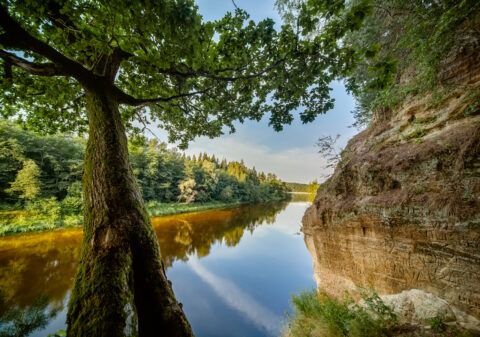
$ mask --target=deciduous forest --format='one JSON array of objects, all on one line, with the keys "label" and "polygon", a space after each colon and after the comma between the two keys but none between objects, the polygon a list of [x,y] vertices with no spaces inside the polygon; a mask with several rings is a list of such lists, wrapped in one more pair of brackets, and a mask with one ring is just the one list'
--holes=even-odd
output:
[{"label": "deciduous forest", "polygon": [[[80,225],[83,220],[82,178],[83,162],[86,141],[82,138],[64,135],[44,136],[23,130],[14,124],[0,123],[0,145],[3,150],[1,154],[0,193],[2,204],[0,233],[2,234]],[[213,207],[242,203],[277,201],[287,199],[289,188],[272,173],[257,172],[254,168],[247,168],[243,162],[228,162],[224,159],[218,159],[205,153],[190,157],[155,140],[138,139],[129,143],[129,154],[134,174],[150,215],[164,214],[172,208],[171,212],[181,210],[181,204],[201,204],[184,206],[186,210],[204,209],[208,206]]]}]

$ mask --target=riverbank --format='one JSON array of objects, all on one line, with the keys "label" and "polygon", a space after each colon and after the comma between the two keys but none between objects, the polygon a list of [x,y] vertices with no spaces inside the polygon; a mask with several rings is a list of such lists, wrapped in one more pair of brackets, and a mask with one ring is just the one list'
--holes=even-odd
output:
[{"label": "riverbank", "polygon": [[[169,279],[175,287],[176,294],[185,307],[194,308],[196,315],[188,316],[197,337],[224,336],[245,336],[266,337],[279,336],[284,312],[289,311],[290,294],[314,287],[311,261],[301,236],[296,234],[300,227],[300,219],[306,207],[305,203],[272,202],[259,204],[249,204],[222,209],[207,210],[152,218],[151,222],[159,243],[165,270]],[[0,293],[4,294],[0,303],[0,314],[8,312],[13,315],[3,317],[0,332],[18,321],[25,326],[31,312],[45,313],[46,325],[31,332],[29,337],[44,337],[65,328],[67,306],[81,254],[83,234],[81,227],[8,236],[0,238]],[[231,294],[232,301],[225,301],[222,293]],[[246,303],[239,311],[237,303]],[[46,299],[41,303],[37,298]],[[215,288],[219,283],[223,287]]]},{"label": "riverbank", "polygon": [[469,331],[458,325],[447,322],[445,317],[437,316],[432,317],[422,324],[413,324],[404,322],[400,316],[375,293],[364,294],[362,304],[357,304],[348,296],[341,299],[335,298],[321,292],[311,291],[302,293],[292,299],[295,311],[293,316],[291,316],[283,333],[283,337],[312,337],[316,336],[331,337],[341,336],[358,337],[366,336],[375,337],[390,336],[401,337],[468,337],[479,336],[476,332]]},{"label": "riverbank", "polygon": [[233,202],[227,203],[214,201],[216,202],[198,203],[168,203],[150,202],[146,204],[147,211],[151,217],[158,216],[162,216],[194,212],[217,209],[221,209],[235,207],[248,203],[242,202]]},{"label": "riverbank", "polygon": [[[82,225],[83,217],[81,214],[67,215],[63,215],[55,210],[49,209],[49,212],[38,212],[26,210],[8,209],[0,210],[0,236],[5,236],[33,232],[39,232],[49,230],[79,227]],[[220,202],[216,201],[203,203],[163,203],[152,201],[146,203],[147,212],[152,217],[178,214],[236,207],[247,203],[237,202]]]}]

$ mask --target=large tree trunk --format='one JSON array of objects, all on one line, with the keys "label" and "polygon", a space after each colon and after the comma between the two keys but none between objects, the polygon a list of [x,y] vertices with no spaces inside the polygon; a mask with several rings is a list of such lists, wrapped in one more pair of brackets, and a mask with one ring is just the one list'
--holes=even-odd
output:
[{"label": "large tree trunk", "polygon": [[133,336],[193,336],[189,323],[186,319],[180,304],[176,300],[169,282],[166,277],[160,255],[159,245],[151,225],[129,163],[126,135],[120,116],[117,104],[109,93],[99,91],[86,91],[89,126],[89,137],[85,158],[83,183],[85,204],[84,219],[84,234],[81,261],[71,296],[67,318],[67,335],[72,337]]}]

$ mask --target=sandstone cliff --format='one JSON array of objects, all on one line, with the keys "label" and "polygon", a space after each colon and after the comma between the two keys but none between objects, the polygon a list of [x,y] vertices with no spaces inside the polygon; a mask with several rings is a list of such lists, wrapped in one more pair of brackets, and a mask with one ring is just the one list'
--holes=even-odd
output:
[{"label": "sandstone cliff", "polygon": [[341,294],[346,290],[354,294],[357,287],[373,288],[382,294],[392,294],[411,289],[422,289],[444,299],[457,308],[480,319],[480,59],[478,54],[459,57],[446,63],[442,76],[447,84],[456,84],[440,101],[430,95],[412,97],[387,118],[379,119],[349,142],[332,177],[321,186],[313,203],[304,216],[303,225],[305,240],[314,260],[315,276],[319,287],[331,294]]}]

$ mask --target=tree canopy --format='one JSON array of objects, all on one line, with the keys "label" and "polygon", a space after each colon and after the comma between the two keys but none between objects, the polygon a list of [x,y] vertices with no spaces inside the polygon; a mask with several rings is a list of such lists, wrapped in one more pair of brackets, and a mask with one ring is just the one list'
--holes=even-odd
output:
[{"label": "tree canopy", "polygon": [[[253,22],[245,11],[239,9],[214,22],[204,22],[193,0],[168,0],[151,2],[107,1],[23,1],[1,0],[0,59],[4,69],[0,99],[2,116],[19,119],[31,127],[47,132],[74,130],[84,131],[86,127],[85,96],[81,89],[101,85],[109,89],[121,105],[124,122],[134,130],[133,121],[144,123],[153,121],[169,132],[171,141],[179,141],[184,146],[196,136],[216,137],[225,131],[225,126],[234,132],[234,121],[259,120],[265,113],[270,113],[270,123],[277,131],[293,120],[292,110],[303,108],[300,117],[306,123],[332,108],[333,100],[329,94],[329,83],[336,78],[346,78],[349,90],[355,94],[358,102],[356,116],[359,124],[368,122],[372,110],[389,107],[407,94],[431,87],[438,82],[438,71],[442,61],[454,49],[463,49],[478,45],[478,25],[480,6],[476,0],[406,1],[351,0],[278,0],[277,5],[285,19],[280,30],[276,30],[271,19]],[[416,80],[406,84],[405,75],[413,73]],[[461,30],[463,39],[454,39]]]},{"label": "tree canopy", "polygon": [[310,122],[318,115],[332,109],[333,101],[329,94],[329,85],[352,55],[337,42],[347,32],[358,28],[365,10],[363,2],[343,9],[349,20],[340,20],[332,15],[338,10],[328,5],[329,1],[321,1],[308,12],[319,13],[327,20],[324,33],[310,38],[315,22],[310,16],[303,16],[301,22],[284,24],[277,32],[271,19],[253,22],[245,11],[238,9],[213,22],[204,21],[193,0],[133,1],[24,1],[2,0],[0,10],[0,59],[4,68],[1,114],[5,117],[20,119],[29,126],[47,132],[74,130],[85,130],[87,119],[84,108],[85,96],[83,89],[92,90],[99,86],[110,93],[122,107],[122,116],[127,125],[132,126],[132,121],[153,120],[170,133],[170,141],[180,141],[182,145],[197,136],[216,137],[224,131],[224,126],[234,131],[233,121],[258,120],[266,113],[270,112],[270,123],[276,131],[293,120],[292,111],[302,106],[300,117],[303,122]]},{"label": "tree canopy", "polygon": [[[296,22],[309,31],[312,39],[327,35],[334,36],[338,44],[351,53],[351,57],[342,67],[340,77],[345,80],[349,91],[355,95],[357,106],[354,112],[358,125],[368,124],[374,112],[384,117],[393,108],[408,96],[441,89],[443,85],[452,90],[452,83],[442,82],[442,69],[447,59],[477,51],[480,41],[480,3],[476,0],[431,0],[415,1],[393,0],[335,0],[325,1],[303,0],[277,0],[277,5],[287,22]],[[348,30],[337,35],[336,30],[350,20],[359,24],[356,28]],[[356,15],[352,16],[351,8],[357,8]]]},{"label": "tree canopy", "polygon": [[17,173],[15,180],[11,183],[11,187],[6,191],[13,194],[18,193],[19,198],[29,200],[36,198],[40,192],[40,188],[38,179],[40,174],[40,170],[36,164],[33,160],[24,160],[22,169]]}]

